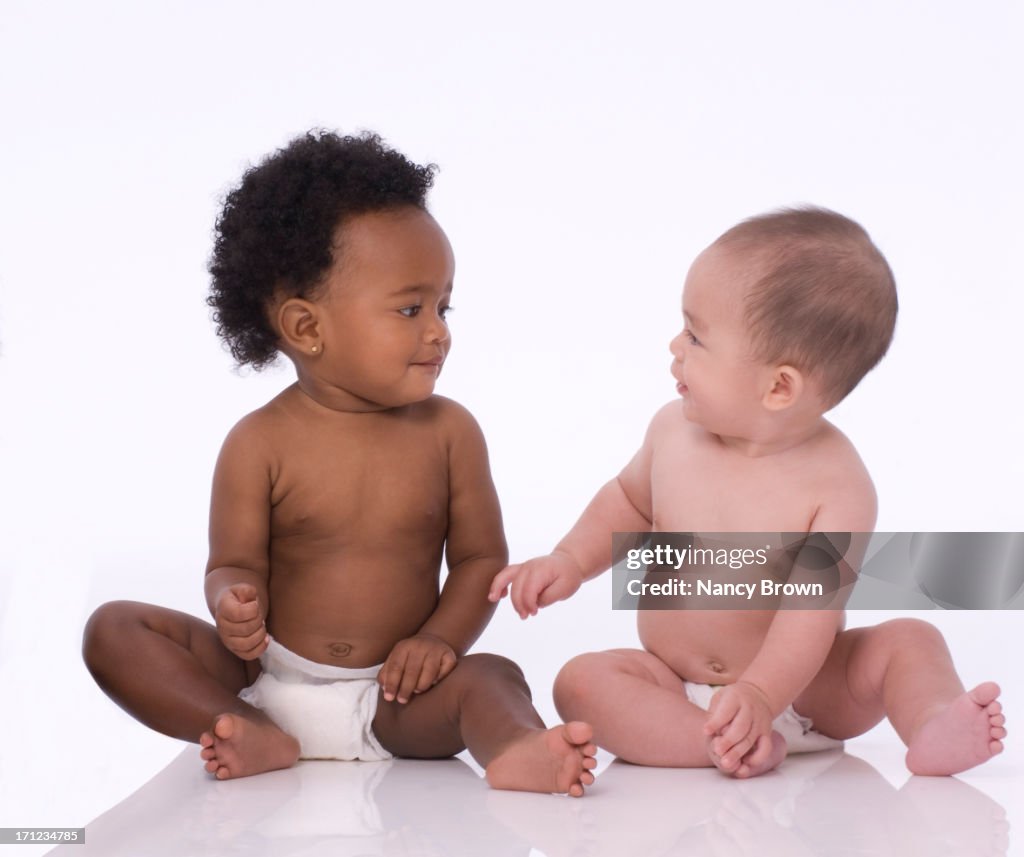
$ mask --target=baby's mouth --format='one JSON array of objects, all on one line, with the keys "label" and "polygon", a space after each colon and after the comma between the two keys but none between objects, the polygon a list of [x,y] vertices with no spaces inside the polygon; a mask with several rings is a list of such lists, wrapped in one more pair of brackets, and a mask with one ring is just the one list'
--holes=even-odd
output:
[{"label": "baby's mouth", "polygon": [[426,372],[430,373],[435,377],[439,376],[443,365],[444,360],[440,356],[429,360],[412,362],[411,366],[422,369]]}]

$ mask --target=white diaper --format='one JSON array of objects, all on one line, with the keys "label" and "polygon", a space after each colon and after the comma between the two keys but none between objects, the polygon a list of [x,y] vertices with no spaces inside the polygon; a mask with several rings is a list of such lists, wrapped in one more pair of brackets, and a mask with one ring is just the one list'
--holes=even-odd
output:
[{"label": "white diaper", "polygon": [[[786,741],[789,753],[804,753],[832,749],[843,746],[843,742],[824,735],[814,730],[811,719],[798,714],[791,705],[773,721],[773,729],[781,734]],[[724,686],[693,683],[684,682],[687,699],[692,703],[703,709],[708,711],[712,697]]]},{"label": "white diaper", "polygon": [[373,734],[372,725],[377,707],[379,688],[376,678],[381,666],[353,669],[317,663],[297,655],[272,639],[260,660],[263,671],[253,684],[238,694],[242,700],[263,711],[284,731],[300,742],[300,758],[378,761],[392,758],[392,754],[385,750]]}]

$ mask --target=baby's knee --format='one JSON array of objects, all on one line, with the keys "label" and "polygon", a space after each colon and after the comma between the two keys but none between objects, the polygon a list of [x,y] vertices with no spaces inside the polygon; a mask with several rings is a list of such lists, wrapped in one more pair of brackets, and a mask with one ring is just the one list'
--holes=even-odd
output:
[{"label": "baby's knee", "polygon": [[102,667],[110,655],[125,648],[128,627],[140,621],[139,609],[142,605],[128,601],[111,601],[103,604],[92,613],[86,624],[83,632],[82,651],[83,658],[90,671],[95,672]]},{"label": "baby's knee", "polygon": [[932,624],[916,618],[899,618],[882,623],[873,629],[878,638],[889,648],[907,648],[918,652],[924,648],[946,647],[944,638],[939,630]]},{"label": "baby's knee", "polygon": [[487,653],[474,653],[461,658],[452,674],[453,678],[457,673],[460,680],[472,682],[479,681],[492,681],[496,680],[521,686],[529,692],[523,671],[515,662],[503,656]]},{"label": "baby's knee", "polygon": [[589,695],[601,691],[601,676],[606,672],[605,653],[585,653],[575,657],[565,664],[556,676],[553,688],[553,695],[556,707],[560,713],[565,709],[573,709],[581,702],[585,701]]}]

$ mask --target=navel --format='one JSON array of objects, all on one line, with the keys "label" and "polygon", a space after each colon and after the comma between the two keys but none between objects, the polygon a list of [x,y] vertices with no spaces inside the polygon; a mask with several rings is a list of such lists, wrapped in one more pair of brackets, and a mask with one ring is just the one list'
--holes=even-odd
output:
[{"label": "navel", "polygon": [[335,658],[344,658],[349,656],[352,651],[352,647],[350,644],[343,642],[336,642],[329,644],[328,651],[331,656]]},{"label": "navel", "polygon": [[707,664],[709,668],[712,672],[720,674],[725,672],[725,667],[720,663],[716,661],[711,661]]}]

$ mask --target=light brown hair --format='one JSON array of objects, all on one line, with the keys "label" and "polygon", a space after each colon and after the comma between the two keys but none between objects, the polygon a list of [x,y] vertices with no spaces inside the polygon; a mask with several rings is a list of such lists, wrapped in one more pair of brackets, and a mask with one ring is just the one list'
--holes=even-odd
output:
[{"label": "light brown hair", "polygon": [[862,227],[849,218],[824,208],[804,207],[775,211],[745,220],[719,237],[713,246],[752,253],[760,273],[746,293],[744,317],[752,338],[752,357],[768,364],[789,364],[817,379],[828,408],[840,402],[883,357],[892,340],[898,308],[894,277],[888,263]]}]

